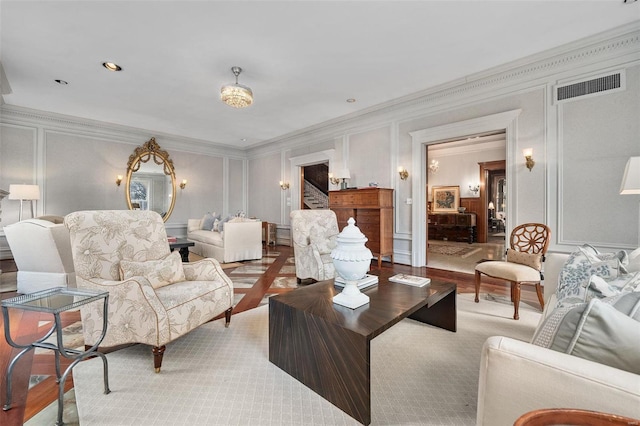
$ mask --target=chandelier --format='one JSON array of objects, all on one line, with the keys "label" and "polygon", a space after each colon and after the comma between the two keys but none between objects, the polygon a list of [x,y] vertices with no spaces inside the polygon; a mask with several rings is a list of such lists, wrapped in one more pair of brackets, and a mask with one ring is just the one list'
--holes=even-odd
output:
[{"label": "chandelier", "polygon": [[249,106],[253,103],[253,95],[252,90],[248,87],[238,83],[238,77],[242,70],[240,67],[234,66],[231,69],[236,78],[235,84],[230,84],[222,86],[221,91],[221,100],[228,105],[235,108],[243,108]]}]

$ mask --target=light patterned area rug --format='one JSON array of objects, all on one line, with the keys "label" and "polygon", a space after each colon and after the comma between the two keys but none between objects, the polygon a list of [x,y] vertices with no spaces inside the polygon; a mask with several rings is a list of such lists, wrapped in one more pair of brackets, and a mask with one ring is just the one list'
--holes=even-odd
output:
[{"label": "light patterned area rug", "polygon": [[[108,354],[111,394],[103,395],[102,364],[98,358],[81,363],[74,368],[74,379],[80,424],[93,425],[230,425],[355,425],[359,423],[268,361],[268,306],[263,306],[233,316],[230,328],[224,329],[222,320],[207,324],[167,345],[161,374],[153,373],[151,348],[139,345]],[[395,325],[372,341],[372,425],[475,425],[480,352],[484,342],[490,335],[503,335],[525,340],[531,338],[541,313],[526,305],[522,306],[520,321],[511,320],[513,306],[483,299],[476,305],[472,294],[458,295],[458,331],[454,333],[406,319]]]},{"label": "light patterned area rug", "polygon": [[429,252],[447,255],[453,256],[457,256],[465,258],[474,254],[482,250],[481,248],[472,246],[468,247],[452,245],[448,245],[440,244],[436,245],[432,244],[429,244],[428,249]]}]

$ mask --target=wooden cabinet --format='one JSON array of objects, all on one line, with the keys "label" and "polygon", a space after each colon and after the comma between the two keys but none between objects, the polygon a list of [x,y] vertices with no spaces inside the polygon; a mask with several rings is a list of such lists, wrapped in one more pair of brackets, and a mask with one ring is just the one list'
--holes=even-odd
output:
[{"label": "wooden cabinet", "polygon": [[356,224],[368,239],[366,245],[378,259],[378,267],[381,267],[382,256],[389,256],[393,264],[393,189],[377,188],[329,191],[329,206],[336,214],[340,231],[347,225],[347,220],[351,217],[355,218]]},{"label": "wooden cabinet", "polygon": [[428,215],[429,221],[428,227],[429,239],[460,241],[465,241],[471,243],[477,240],[476,227],[476,213],[431,213]]}]

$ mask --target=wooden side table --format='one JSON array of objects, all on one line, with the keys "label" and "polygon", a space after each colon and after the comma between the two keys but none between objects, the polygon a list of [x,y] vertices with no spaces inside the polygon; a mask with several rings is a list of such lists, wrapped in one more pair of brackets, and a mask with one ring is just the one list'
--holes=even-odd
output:
[{"label": "wooden side table", "polygon": [[195,242],[190,241],[186,239],[179,238],[173,242],[169,242],[170,249],[172,253],[176,249],[178,249],[181,256],[182,262],[189,263],[189,252],[188,247],[195,246]]},{"label": "wooden side table", "polygon": [[276,224],[263,221],[262,224],[262,233],[263,239],[262,237],[263,242],[267,245],[273,244],[274,246],[276,243]]},{"label": "wooden side table", "polygon": [[[77,363],[91,356],[100,356],[103,362],[104,379],[104,394],[110,393],[108,382],[108,366],[106,356],[96,350],[106,335],[107,327],[109,293],[82,289],[69,289],[62,286],[8,299],[2,300],[1,305],[4,322],[4,332],[7,343],[14,348],[23,349],[11,361],[7,369],[6,380],[6,402],[2,409],[6,411],[11,408],[12,398],[12,375],[14,367],[21,357],[33,349],[40,348],[56,351],[55,361],[56,381],[59,385],[58,402],[58,411],[56,425],[63,425],[63,408],[64,386],[67,377]],[[96,343],[86,351],[82,351],[64,347],[63,340],[62,322],[60,317],[60,313],[103,299],[103,325],[102,332]],[[52,314],[54,318],[54,324],[44,336],[29,344],[23,345],[16,343],[11,337],[8,308],[19,309]],[[66,370],[61,375],[60,355],[73,360]],[[44,341],[56,332],[56,343],[51,343]]]}]

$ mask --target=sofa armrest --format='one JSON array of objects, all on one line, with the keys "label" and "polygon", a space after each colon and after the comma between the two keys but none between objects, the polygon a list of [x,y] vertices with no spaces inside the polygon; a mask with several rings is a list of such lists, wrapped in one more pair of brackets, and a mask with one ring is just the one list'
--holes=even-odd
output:
[{"label": "sofa armrest", "polygon": [[482,352],[479,379],[478,394],[477,425],[512,425],[519,416],[530,411],[545,408],[580,408],[617,414],[634,418],[640,418],[640,376],[629,372],[506,337],[494,336],[486,340]]},{"label": "sofa armrest", "polygon": [[311,244],[303,245],[294,242],[294,249],[295,269],[297,278],[301,279],[312,278],[317,280],[320,279],[320,275],[319,271],[323,271],[323,263],[319,252],[315,245]]},{"label": "sofa armrest", "polygon": [[248,221],[246,222],[228,222],[224,224],[223,241],[225,251],[236,251],[246,247],[258,247],[262,248],[262,222],[258,221]]},{"label": "sofa armrest", "polygon": [[206,258],[195,262],[185,263],[183,265],[185,276],[188,281],[224,281],[232,292],[233,290],[233,283],[225,273],[217,260],[213,258]]},{"label": "sofa armrest", "polygon": [[187,233],[193,232],[193,231],[201,229],[201,219],[188,219],[187,226]]},{"label": "sofa armrest", "polygon": [[564,253],[547,253],[544,265],[544,297],[545,303],[549,301],[550,297],[556,293],[558,283],[559,275],[565,262],[569,258],[570,254]]},{"label": "sofa armrest", "polygon": [[[168,336],[164,336],[165,330],[169,330],[167,313],[165,309],[148,280],[143,277],[133,277],[124,281],[116,281],[97,278],[86,279],[77,275],[76,279],[78,288],[85,288],[109,292],[108,312],[109,316],[109,327],[101,346],[108,347],[131,343],[144,343],[154,346],[158,346],[160,341],[166,340]],[[92,303],[81,307],[81,311],[85,344],[94,345],[102,331],[103,305],[99,303]],[[153,328],[148,327],[153,323]]]}]

